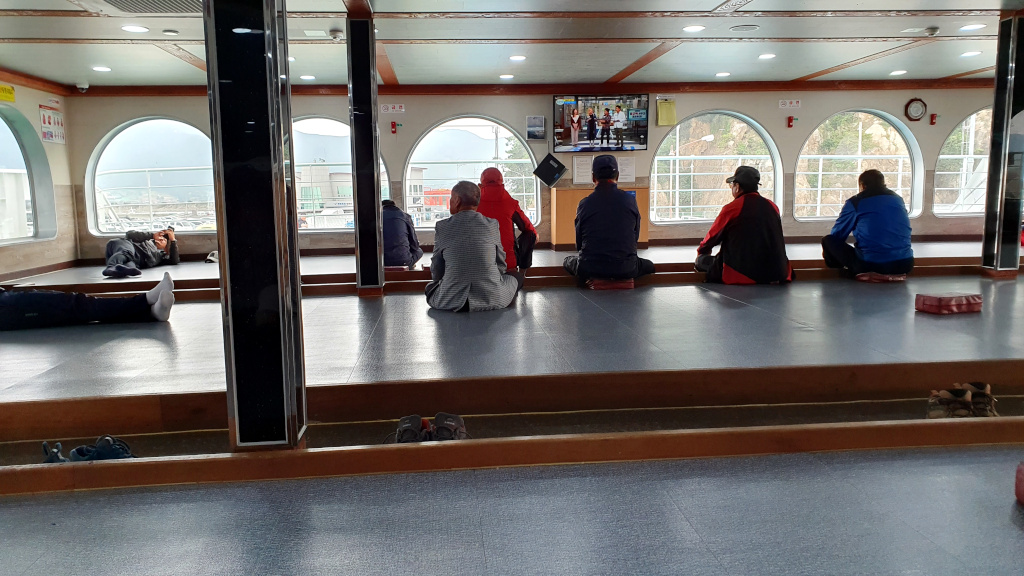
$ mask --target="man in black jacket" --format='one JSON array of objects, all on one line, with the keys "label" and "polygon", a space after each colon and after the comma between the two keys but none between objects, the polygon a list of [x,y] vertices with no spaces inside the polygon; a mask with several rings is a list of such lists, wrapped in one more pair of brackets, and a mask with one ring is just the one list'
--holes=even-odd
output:
[{"label": "man in black jacket", "polygon": [[413,222],[409,215],[396,206],[395,202],[391,200],[382,200],[382,229],[384,262],[385,266],[403,266],[412,267],[422,258],[423,252],[419,245]]},{"label": "man in black jacket", "polygon": [[125,238],[111,239],[106,246],[106,267],[102,273],[105,276],[117,278],[140,275],[142,269],[165,265],[177,265],[180,260],[173,227],[150,234],[146,232],[136,231],[127,231]]},{"label": "man in black jacket", "polygon": [[592,167],[592,178],[596,185],[594,192],[579,202],[575,223],[577,256],[570,256],[565,259],[563,265],[568,272],[578,278],[581,283],[590,278],[631,279],[655,272],[653,261],[637,257],[637,243],[639,238],[641,217],[635,197],[617,188],[617,181],[619,176],[616,158],[611,155],[600,155],[594,161]]}]

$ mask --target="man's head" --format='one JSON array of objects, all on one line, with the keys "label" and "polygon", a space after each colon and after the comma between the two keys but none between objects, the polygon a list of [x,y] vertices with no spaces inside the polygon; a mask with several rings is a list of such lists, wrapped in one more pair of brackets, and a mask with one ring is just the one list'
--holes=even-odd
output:
[{"label": "man's head", "polygon": [[594,182],[613,182],[617,181],[619,174],[616,158],[612,155],[599,155],[594,160],[592,166],[592,177]]},{"label": "man's head", "polygon": [[479,187],[474,183],[467,181],[460,181],[453,187],[450,202],[450,213],[453,215],[463,211],[475,211],[479,205],[481,194]]},{"label": "man's head", "polygon": [[610,112],[609,108],[605,108],[604,110],[605,114],[608,114]]},{"label": "man's head", "polygon": [[859,176],[858,181],[860,192],[869,189],[885,188],[885,182],[884,175],[879,170],[873,169],[865,171]]},{"label": "man's head", "polygon": [[503,176],[501,172],[498,168],[491,167],[484,170],[481,175],[480,180],[481,185],[503,185]]},{"label": "man's head", "polygon": [[615,108],[616,112],[621,112],[622,109],[620,105],[616,105]]},{"label": "man's head", "polygon": [[394,201],[389,199],[384,199],[386,200],[382,200],[382,207],[391,207],[396,206],[395,202]]},{"label": "man's head", "polygon": [[732,177],[727,178],[726,182],[731,184],[732,195],[735,198],[745,193],[752,192],[757,192],[760,180],[760,173],[756,168],[749,166],[739,166]]},{"label": "man's head", "polygon": [[169,243],[169,239],[168,230],[161,230],[153,233],[153,239],[154,243],[158,249],[162,251],[166,251]]}]

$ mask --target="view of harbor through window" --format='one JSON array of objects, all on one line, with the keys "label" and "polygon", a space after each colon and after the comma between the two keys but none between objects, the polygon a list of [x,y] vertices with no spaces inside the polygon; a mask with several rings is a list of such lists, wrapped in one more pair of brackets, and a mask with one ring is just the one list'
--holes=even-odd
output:
[{"label": "view of harbor through window", "polygon": [[840,212],[845,201],[859,192],[858,177],[864,170],[877,169],[883,173],[887,187],[900,195],[909,211],[911,207],[911,193],[913,168],[906,141],[897,129],[885,119],[871,113],[851,111],[833,115],[820,125],[807,140],[799,157],[796,170],[794,214],[796,218],[835,218]]},{"label": "view of harbor through window", "polygon": [[988,108],[972,115],[959,124],[946,140],[940,152],[935,173],[934,198],[933,211],[936,215],[949,216],[972,214],[983,214],[985,210],[987,181],[991,140],[992,109]]},{"label": "view of harbor through window", "polygon": [[[216,215],[214,206],[211,143],[205,134],[188,124],[168,119],[150,119],[131,125],[114,136],[103,150],[97,162],[94,187],[98,231],[116,233],[131,230],[155,230],[172,226],[178,231],[212,231],[216,229]],[[296,121],[293,126],[299,228],[320,229],[352,228],[354,224],[351,152],[348,125],[324,117]],[[380,163],[382,198],[389,198],[390,188],[387,172]]]},{"label": "view of harbor through window", "polygon": [[532,174],[535,167],[524,142],[516,135],[497,123],[481,118],[460,118],[443,123],[424,136],[413,151],[406,174],[405,186],[406,210],[412,217],[417,227],[433,228],[436,221],[450,217],[449,202],[452,188],[460,179],[479,183],[481,174],[487,167],[496,167],[503,172],[505,187],[534,224],[540,220],[537,178]]},{"label": "view of harbor through window", "polygon": [[677,125],[666,137],[656,151],[651,176],[651,220],[657,222],[713,220],[724,205],[732,201],[731,188],[725,181],[741,165],[753,166],[761,172],[759,192],[766,198],[774,199],[774,173],[772,159],[766,142],[750,124],[735,116],[721,113],[709,113],[690,118]]},{"label": "view of harbor through window", "polygon": [[16,136],[7,123],[0,119],[0,240],[7,240],[32,237],[34,233],[34,216],[32,194],[26,162]]}]

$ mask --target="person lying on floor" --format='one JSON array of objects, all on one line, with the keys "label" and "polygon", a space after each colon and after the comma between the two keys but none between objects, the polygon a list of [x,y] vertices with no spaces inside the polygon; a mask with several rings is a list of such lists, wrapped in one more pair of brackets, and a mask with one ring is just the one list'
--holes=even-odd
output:
[{"label": "person lying on floor", "polygon": [[591,278],[618,279],[631,279],[656,272],[652,261],[636,256],[641,224],[641,217],[635,196],[621,190],[617,186],[619,175],[616,158],[611,155],[599,155],[592,164],[592,179],[595,185],[595,190],[578,204],[575,226],[577,255],[566,257],[563,262],[564,269],[577,278],[580,284]]},{"label": "person lying on floor", "polygon": [[166,272],[163,278],[154,288],[143,294],[123,297],[96,297],[84,294],[53,291],[6,291],[0,287],[0,331],[55,327],[95,323],[167,322],[174,302],[172,278]]},{"label": "person lying on floor", "polygon": [[[843,274],[861,280],[873,280],[872,275],[901,276],[910,272],[915,264],[911,244],[911,227],[905,203],[900,196],[885,186],[884,176],[880,171],[872,169],[864,172],[858,178],[859,193],[846,201],[830,233],[822,239],[823,254],[826,266],[840,269]],[[852,233],[855,241],[855,246],[848,245],[847,240]]]},{"label": "person lying on floor", "polygon": [[102,273],[105,276],[117,278],[140,275],[142,269],[165,265],[177,265],[180,260],[173,227],[152,233],[137,231],[128,231],[124,238],[111,239],[106,246],[106,267]]},{"label": "person lying on floor", "polygon": [[450,200],[451,217],[437,222],[435,232],[434,248],[431,260],[431,280],[424,289],[428,304],[435,309],[453,311],[482,311],[508,307],[522,287],[524,278],[522,273],[508,271],[500,235],[498,222],[477,212],[481,196],[480,188],[472,182],[460,181],[453,187]]},{"label": "person lying on floor", "polygon": [[[706,282],[730,284],[776,284],[792,281],[792,268],[787,256],[779,209],[773,202],[758,193],[760,175],[758,170],[750,166],[739,166],[732,177],[727,178],[734,200],[723,207],[706,236],[698,247],[695,270],[706,273]],[[718,255],[712,255],[713,248],[721,244]]]}]

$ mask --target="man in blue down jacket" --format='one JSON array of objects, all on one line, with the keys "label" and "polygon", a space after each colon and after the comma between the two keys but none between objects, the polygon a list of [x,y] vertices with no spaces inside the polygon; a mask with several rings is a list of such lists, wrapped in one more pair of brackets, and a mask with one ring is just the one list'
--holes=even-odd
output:
[{"label": "man in blue down jacket", "polygon": [[423,257],[423,252],[419,245],[413,222],[409,215],[396,206],[395,202],[391,200],[382,200],[382,229],[385,266],[414,266]]},{"label": "man in blue down jacket", "polygon": [[[885,186],[884,176],[880,171],[871,169],[861,174],[858,181],[860,193],[847,200],[829,235],[822,239],[823,254],[827,267],[840,269],[862,281],[881,281],[893,276],[902,276],[911,271],[914,265],[913,251],[911,245],[911,226],[903,199]],[[855,240],[854,247],[846,243],[851,232]]]}]

